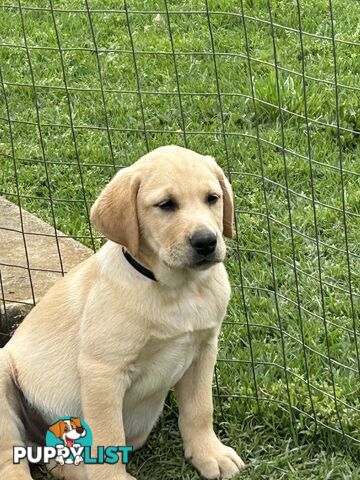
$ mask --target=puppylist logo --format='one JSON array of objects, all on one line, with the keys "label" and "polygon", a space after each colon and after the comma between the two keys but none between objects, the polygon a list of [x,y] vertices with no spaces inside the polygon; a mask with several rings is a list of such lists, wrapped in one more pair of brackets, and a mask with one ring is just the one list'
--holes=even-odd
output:
[{"label": "puppylist logo", "polygon": [[57,419],[47,430],[45,439],[46,447],[38,447],[13,446],[13,463],[18,464],[21,460],[26,459],[31,463],[40,463],[48,464],[53,458],[59,465],[72,464],[70,465],[91,464],[114,464],[120,461],[124,464],[128,463],[129,459],[129,453],[133,450],[133,446],[98,446],[96,457],[91,456],[91,448],[93,440],[91,429],[84,420],[78,417],[72,417],[68,416]]}]

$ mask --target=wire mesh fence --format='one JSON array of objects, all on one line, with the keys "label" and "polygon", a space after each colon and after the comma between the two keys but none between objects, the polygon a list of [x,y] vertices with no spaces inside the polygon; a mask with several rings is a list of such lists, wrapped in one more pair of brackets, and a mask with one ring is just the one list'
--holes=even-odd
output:
[{"label": "wire mesh fence", "polygon": [[[1,194],[19,206],[20,214],[26,208],[54,226],[52,237],[58,251],[58,274],[64,273],[58,230],[96,250],[102,241],[89,222],[89,209],[97,194],[117,169],[130,164],[147,151],[164,144],[175,143],[214,156],[226,172],[233,185],[236,207],[236,239],[230,243],[227,264],[233,288],[233,297],[224,324],[216,373],[216,392],[223,417],[237,412],[276,416],[284,431],[296,438],[340,438],[348,448],[360,443],[359,271],[360,195],[359,144],[360,120],[359,3],[327,0],[237,1],[148,1],[144,2],[21,0],[1,6],[0,24],[0,79],[1,87],[0,120]],[[28,276],[30,305],[35,302],[32,280],[34,271],[26,253],[26,237],[42,233],[25,231],[20,221],[26,265],[0,265],[0,267],[22,268]],[[9,301],[2,268],[1,286],[3,319]]]}]

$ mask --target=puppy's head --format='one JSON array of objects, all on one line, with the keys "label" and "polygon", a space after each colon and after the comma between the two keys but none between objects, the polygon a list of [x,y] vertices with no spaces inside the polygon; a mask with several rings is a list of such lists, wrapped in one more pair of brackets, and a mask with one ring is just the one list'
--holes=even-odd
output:
[{"label": "puppy's head", "polygon": [[223,236],[232,238],[233,206],[233,199],[231,187],[223,172],[212,157],[204,156],[187,149],[175,146],[168,146],[159,148],[143,157],[131,166],[120,171],[105,188],[91,209],[91,219],[103,234],[111,240],[125,246],[135,258],[140,252],[149,252],[171,268],[194,268],[203,269],[224,260],[225,248]]}]

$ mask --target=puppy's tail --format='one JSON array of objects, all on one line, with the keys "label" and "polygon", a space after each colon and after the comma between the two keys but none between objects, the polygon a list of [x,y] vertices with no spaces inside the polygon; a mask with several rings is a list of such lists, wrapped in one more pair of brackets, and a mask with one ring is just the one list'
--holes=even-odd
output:
[{"label": "puppy's tail", "polygon": [[24,446],[24,428],[20,419],[19,412],[19,405],[17,389],[13,379],[11,364],[7,353],[4,349],[0,349],[0,479],[13,480],[31,480],[28,462],[24,459],[18,464],[13,464],[13,446]]}]

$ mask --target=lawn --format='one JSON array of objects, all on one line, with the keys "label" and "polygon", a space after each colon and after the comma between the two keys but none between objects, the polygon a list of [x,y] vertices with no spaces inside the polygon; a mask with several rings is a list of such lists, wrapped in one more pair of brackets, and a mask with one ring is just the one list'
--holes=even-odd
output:
[{"label": "lawn", "polygon": [[[125,4],[111,0],[72,0],[10,0],[0,8],[0,193],[32,212],[94,249],[102,242],[88,223],[88,210],[98,193],[119,167],[130,164],[150,149],[173,142],[216,157],[232,180],[236,203],[236,239],[230,243],[227,264],[234,291],[222,332],[214,391],[216,406],[216,428],[223,439],[236,448],[248,465],[241,479],[360,479],[359,446],[360,442],[359,325],[360,271],[360,55],[360,2],[340,0],[256,0],[130,1]],[[176,401],[169,395],[166,410],[147,446],[133,457],[129,470],[139,479],[193,479],[200,478],[184,460],[176,422]]]}]

